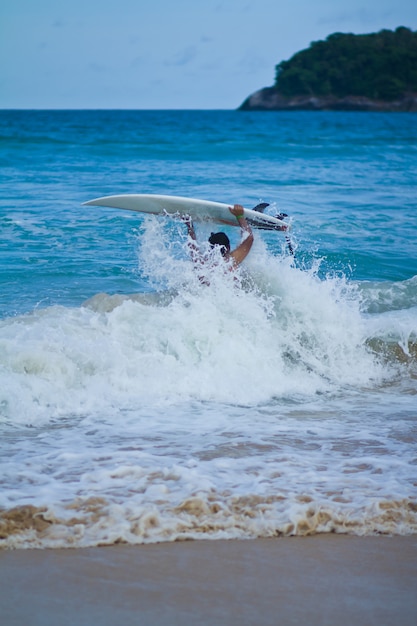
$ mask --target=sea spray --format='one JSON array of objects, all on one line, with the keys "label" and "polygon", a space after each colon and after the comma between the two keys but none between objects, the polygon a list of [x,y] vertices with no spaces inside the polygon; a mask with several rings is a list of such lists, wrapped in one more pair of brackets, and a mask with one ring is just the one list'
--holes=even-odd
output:
[{"label": "sea spray", "polygon": [[70,415],[102,409],[106,406],[132,407],[153,399],[170,398],[173,402],[190,398],[202,401],[258,403],[278,397],[313,396],[318,392],[337,392],[345,387],[374,384],[385,375],[378,361],[366,345],[365,329],[355,288],[349,288],[341,278],[321,280],[313,272],[300,271],[285,259],[272,255],[260,244],[254,247],[251,263],[236,277],[217,264],[213,271],[210,287],[200,283],[189,259],[176,257],[160,236],[162,230],[151,222],[147,236],[155,253],[148,256],[146,271],[158,283],[161,266],[171,291],[175,287],[176,293],[165,300],[161,291],[159,304],[149,304],[126,297],[108,311],[101,312],[106,296],[101,297],[99,310],[94,310],[94,305],[77,308],[51,307],[1,322],[0,337],[2,368],[8,384],[1,389],[3,414],[26,423],[37,419],[35,415]]}]

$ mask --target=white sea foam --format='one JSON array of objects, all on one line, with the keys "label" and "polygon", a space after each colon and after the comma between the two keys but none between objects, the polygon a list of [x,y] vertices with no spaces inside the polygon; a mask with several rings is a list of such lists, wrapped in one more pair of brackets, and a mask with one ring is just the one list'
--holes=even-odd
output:
[{"label": "white sea foam", "polygon": [[399,365],[383,362],[366,344],[372,337],[389,333],[402,316],[373,322],[362,312],[360,294],[342,278],[319,279],[315,272],[300,271],[289,257],[273,257],[259,240],[238,280],[219,266],[212,274],[209,287],[200,283],[181,245],[172,245],[152,220],[144,229],[141,267],[157,287],[170,290],[157,295],[118,297],[101,294],[80,308],[52,307],[0,322],[1,412],[4,430],[0,468],[3,483],[0,498],[0,535],[6,547],[95,545],[124,541],[135,543],[197,537],[245,537],[322,532],[389,533],[417,532],[415,453],[410,445],[409,398],[399,408],[398,395],[390,393]]},{"label": "white sea foam", "polygon": [[1,544],[10,547],[80,546],[108,544],[120,541],[136,543],[192,538],[254,537],[322,532],[383,533],[417,532],[417,510],[415,499],[413,452],[401,441],[407,425],[401,420],[393,420],[384,426],[362,408],[362,420],[347,419],[344,424],[336,416],[344,406],[333,405],[333,412],[324,412],[320,405],[286,408],[274,406],[251,408],[187,402],[158,408],[146,406],[139,410],[68,420],[53,428],[39,429],[26,439],[8,437],[8,456],[1,465],[4,488],[0,497],[0,506],[6,514],[0,516]]},{"label": "white sea foam", "polygon": [[52,307],[1,322],[0,331],[1,364],[5,383],[1,391],[2,414],[14,423],[36,424],[38,420],[105,409],[109,405],[127,407],[168,398],[175,401],[193,398],[197,400],[249,404],[296,396],[312,397],[318,392],[337,391],[345,387],[378,383],[388,374],[366,346],[366,328],[355,289],[350,289],[342,279],[319,280],[315,274],[296,269],[290,260],[273,257],[259,241],[245,272],[241,273],[238,284],[233,275],[219,267],[212,273],[210,286],[201,285],[188,259],[176,257],[170,248],[156,245],[160,235],[153,223],[146,235],[154,245],[142,245],[142,251],[148,251],[147,270],[157,283],[163,275],[170,290],[157,295],[109,296],[101,294],[81,308]]}]

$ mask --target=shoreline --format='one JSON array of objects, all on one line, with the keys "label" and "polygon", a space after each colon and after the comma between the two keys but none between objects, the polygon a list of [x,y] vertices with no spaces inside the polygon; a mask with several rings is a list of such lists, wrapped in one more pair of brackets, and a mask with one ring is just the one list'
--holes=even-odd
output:
[{"label": "shoreline", "polygon": [[372,99],[366,96],[353,95],[342,97],[332,95],[324,96],[304,95],[284,96],[273,86],[262,88],[248,96],[238,108],[237,111],[324,111],[357,112],[375,112],[396,113],[400,112],[413,113],[417,111],[417,93],[406,94],[393,100]]},{"label": "shoreline", "polygon": [[306,537],[242,540],[211,540],[71,549],[17,550],[0,552],[0,612],[6,626],[59,624],[64,626],[76,623],[82,626],[98,623],[102,626],[117,624],[151,626],[200,625],[224,624],[228,626],[306,624],[312,626],[389,625],[413,626],[417,621],[417,535],[401,536],[359,536],[326,534]]}]

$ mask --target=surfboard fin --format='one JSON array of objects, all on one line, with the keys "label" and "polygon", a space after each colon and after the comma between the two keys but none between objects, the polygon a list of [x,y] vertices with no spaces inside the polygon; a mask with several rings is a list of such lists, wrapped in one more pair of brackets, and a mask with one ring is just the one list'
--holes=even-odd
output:
[{"label": "surfboard fin", "polygon": [[265,208],[269,207],[269,203],[262,202],[262,203],[257,204],[252,210],[262,213],[264,212]]}]

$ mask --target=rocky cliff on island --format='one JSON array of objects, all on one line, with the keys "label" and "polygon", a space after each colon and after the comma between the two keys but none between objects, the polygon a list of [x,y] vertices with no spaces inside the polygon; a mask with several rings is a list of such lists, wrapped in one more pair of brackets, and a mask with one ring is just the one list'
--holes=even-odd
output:
[{"label": "rocky cliff on island", "polygon": [[298,52],[289,61],[283,61],[276,66],[275,85],[258,90],[248,97],[238,109],[243,110],[305,110],[374,111],[417,112],[417,32],[404,27],[399,27],[394,31],[384,30],[374,34],[359,35],[336,33],[331,35],[324,41],[313,42],[308,49]]}]

